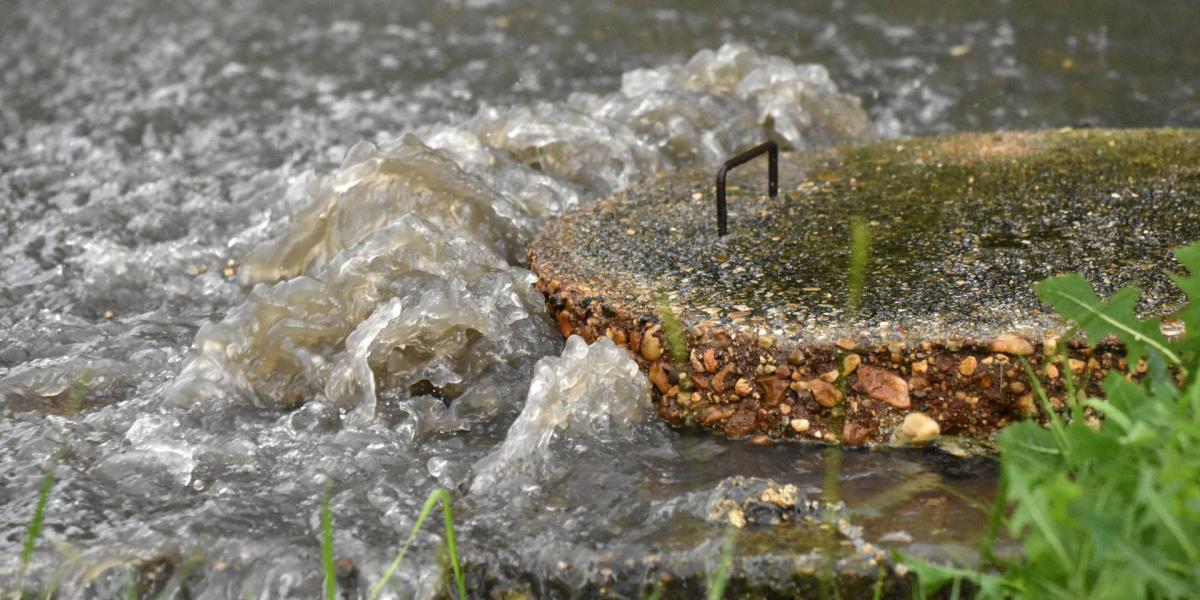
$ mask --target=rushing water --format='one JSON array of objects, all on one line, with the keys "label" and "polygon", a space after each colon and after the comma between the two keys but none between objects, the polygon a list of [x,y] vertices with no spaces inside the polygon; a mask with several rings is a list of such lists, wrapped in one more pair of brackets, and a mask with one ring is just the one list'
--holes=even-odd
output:
[{"label": "rushing water", "polygon": [[[462,550],[479,583],[567,595],[571,585],[604,579],[612,558],[666,554],[704,563],[717,555],[723,527],[707,521],[714,499],[739,475],[790,483],[814,499],[827,484],[819,448],[750,446],[674,432],[649,417],[643,380],[618,348],[559,340],[522,264],[524,246],[543,223],[571,207],[668,171],[712,164],[769,134],[797,149],[886,137],[956,130],[1072,125],[1200,125],[1200,11],[1194,3],[1111,3],[1074,15],[1064,6],[1012,1],[936,14],[921,3],[739,3],[739,13],[692,2],[646,10],[640,3],[491,2],[291,4],[199,1],[168,4],[146,2],[9,4],[0,18],[0,557],[0,590],[17,580],[19,548],[50,456],[62,456],[26,587],[61,581],[66,597],[117,596],[136,561],[198,559],[189,587],[196,597],[314,597],[321,586],[318,527],[321,497],[330,493],[338,557],[352,560],[363,588],[373,584],[407,535],[429,490],[446,486],[456,497]],[[847,453],[839,487],[865,540],[934,557],[963,557],[979,539],[993,476],[989,467],[922,452]],[[432,595],[441,581],[438,536],[422,535],[390,593]]]}]

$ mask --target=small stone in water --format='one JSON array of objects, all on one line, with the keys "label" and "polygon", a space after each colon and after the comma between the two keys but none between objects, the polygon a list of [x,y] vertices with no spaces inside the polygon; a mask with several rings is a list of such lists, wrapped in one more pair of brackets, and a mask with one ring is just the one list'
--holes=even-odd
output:
[{"label": "small stone in water", "polygon": [[739,508],[734,508],[728,512],[728,519],[730,524],[739,529],[744,527],[746,523],[743,511]]}]

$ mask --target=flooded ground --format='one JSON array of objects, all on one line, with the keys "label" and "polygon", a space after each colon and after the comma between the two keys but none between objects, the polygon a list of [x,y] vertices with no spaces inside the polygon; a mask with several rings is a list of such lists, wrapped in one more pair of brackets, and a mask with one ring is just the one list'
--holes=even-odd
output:
[{"label": "flooded ground", "polygon": [[[148,591],[191,564],[191,597],[314,597],[321,588],[319,516],[322,495],[331,494],[337,553],[364,595],[397,551],[432,487],[447,487],[455,494],[461,547],[474,591],[528,589],[536,595],[569,596],[587,581],[640,587],[658,572],[612,569],[613,557],[667,556],[705,568],[715,562],[726,527],[709,519],[714,500],[735,476],[773,479],[815,499],[835,482],[859,541],[939,558],[969,559],[983,531],[995,473],[989,464],[919,451],[846,453],[838,478],[827,479],[824,450],[808,446],[757,447],[675,432],[650,418],[642,380],[616,348],[562,343],[523,264],[523,247],[542,224],[567,209],[666,172],[712,164],[769,133],[795,149],[927,133],[1036,127],[1200,125],[1200,8],[1193,3],[1108,2],[1088,9],[1021,1],[934,11],[919,2],[739,3],[739,13],[683,2],[647,10],[639,3],[381,3],[197,2],[13,3],[0,16],[0,550],[0,588],[18,580],[20,549],[49,457],[61,455],[40,545],[22,585],[31,590],[60,585],[64,597],[120,596],[138,564]],[[440,537],[427,533],[403,564],[389,595],[432,597],[442,584]],[[737,566],[746,577],[776,575],[766,559]],[[744,550],[787,557],[791,545],[749,548]]]}]

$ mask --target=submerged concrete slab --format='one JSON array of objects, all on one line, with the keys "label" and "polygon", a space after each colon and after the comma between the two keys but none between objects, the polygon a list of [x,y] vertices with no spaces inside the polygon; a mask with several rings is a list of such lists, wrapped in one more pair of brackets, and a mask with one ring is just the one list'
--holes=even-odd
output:
[{"label": "submerged concrete slab", "polygon": [[[1094,388],[1107,370],[1128,368],[1115,344],[1092,351],[1074,343],[1057,343],[1065,325],[1034,295],[1032,284],[1050,275],[1080,270],[1104,294],[1137,281],[1145,291],[1141,311],[1166,315],[1180,303],[1163,271],[1178,269],[1169,249],[1200,238],[1200,130],[1062,130],[954,136],[896,141],[783,157],[781,195],[766,197],[765,164],[740,166],[729,192],[730,236],[717,236],[711,173],[684,174],[634,189],[572,212],[537,236],[528,253],[560,332],[595,339],[603,334],[628,347],[654,383],[657,412],[669,422],[710,428],[731,437],[804,438],[855,445],[924,439],[937,434],[986,439],[1014,419],[1038,416],[1019,358],[1028,359],[1053,396],[1062,397],[1067,370]],[[667,339],[676,317],[683,328],[676,344]],[[852,252],[852,231],[870,243]]]},{"label": "submerged concrete slab", "polygon": [[[663,598],[703,598],[719,561],[723,541],[732,547],[726,597],[801,598],[833,597],[834,588],[843,598],[870,598],[878,585],[884,598],[910,598],[914,580],[904,568],[898,572],[884,548],[866,540],[843,503],[831,504],[806,496],[793,485],[781,485],[775,480],[734,476],[701,497],[686,498],[683,503],[701,511],[700,518],[678,517],[664,530],[647,531],[644,539],[627,547],[609,547],[587,560],[563,561],[561,556],[547,556],[552,560],[515,562],[493,555],[486,564],[468,564],[466,569],[474,584],[469,589],[487,590],[492,597],[526,594],[535,597],[639,598],[657,593]],[[713,528],[725,528],[724,540],[714,536]],[[648,539],[655,550],[646,552]]]}]

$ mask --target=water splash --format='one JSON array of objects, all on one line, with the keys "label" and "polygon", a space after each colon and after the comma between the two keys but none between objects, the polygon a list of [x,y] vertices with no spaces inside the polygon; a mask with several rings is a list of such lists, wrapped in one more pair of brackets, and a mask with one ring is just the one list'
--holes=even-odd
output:
[{"label": "water splash", "polygon": [[[255,288],[250,299],[221,322],[206,325],[197,336],[197,352],[168,391],[168,397],[183,404],[220,395],[222,386],[238,386],[246,397],[284,407],[314,400],[326,400],[368,421],[374,417],[379,388],[404,390],[423,380],[440,389],[472,382],[495,368],[537,358],[553,347],[539,297],[531,290],[531,274],[510,266],[478,242],[450,233],[442,226],[413,215],[402,215],[310,274]],[[411,438],[424,424],[412,423]],[[404,409],[416,419],[416,410]]]},{"label": "water splash", "polygon": [[524,408],[505,436],[504,442],[474,466],[477,474],[471,486],[472,492],[478,494],[494,491],[501,483],[512,484],[512,478],[525,478],[535,483],[551,479],[553,471],[570,462],[557,460],[554,453],[573,446],[603,445],[636,439],[638,435],[636,425],[646,422],[651,412],[648,383],[626,350],[604,336],[589,346],[580,336],[570,336],[560,357],[546,357],[537,363]]},{"label": "water splash", "polygon": [[183,403],[215,398],[224,387],[251,401],[284,406],[324,399],[369,420],[381,393],[398,394],[414,435],[425,428],[404,392],[424,380],[452,396],[483,382],[490,367],[506,361],[519,363],[548,350],[543,310],[528,288],[529,274],[518,266],[524,247],[544,220],[576,204],[655,173],[687,166],[716,164],[739,146],[768,134],[796,147],[862,140],[871,134],[857,100],[839,93],[823,68],[758,54],[747,47],[731,43],[715,51],[702,51],[686,64],[628,73],[620,91],[609,95],[574,94],[565,102],[483,110],[462,125],[434,125],[381,148],[364,142],[350,151],[338,172],[311,179],[303,186],[308,205],[293,216],[283,235],[257,246],[246,258],[240,275],[244,283],[263,283],[220,323],[206,325],[196,337],[196,351],[167,395]]},{"label": "water splash", "polygon": [[[461,486],[476,472],[471,502],[490,503],[481,493],[488,479],[587,488],[555,470],[576,460],[609,465],[635,447],[670,465],[665,432],[650,419],[644,379],[624,350],[604,341],[589,347],[577,339],[563,348],[522,260],[529,240],[547,221],[582,203],[672,170],[712,167],[740,148],[769,136],[795,149],[868,139],[871,131],[856,99],[839,93],[820,66],[799,65],[733,44],[700,53],[686,63],[628,72],[617,91],[480,109],[471,117],[410,128],[394,139],[320,150],[345,157],[329,174],[293,171],[293,164],[322,164],[299,153],[269,167],[214,162],[204,153],[231,125],[215,125],[199,140],[146,123],[143,146],[161,149],[177,143],[196,169],[236,179],[228,205],[212,200],[224,188],[208,182],[180,191],[158,172],[110,185],[92,178],[71,183],[68,191],[90,194],[90,202],[74,211],[70,194],[56,199],[65,214],[44,220],[4,249],[0,285],[18,304],[0,317],[14,343],[0,349],[0,408],[21,418],[0,421],[0,460],[27,466],[65,443],[64,485],[50,505],[79,507],[72,515],[53,509],[47,517],[55,543],[70,539],[82,565],[119,565],[103,569],[80,567],[77,590],[118,588],[129,565],[112,559],[113,547],[138,547],[141,557],[180,555],[180,546],[159,532],[172,531],[219,549],[207,559],[232,566],[205,575],[215,588],[237,595],[244,586],[302,597],[315,587],[303,558],[317,491],[331,481],[346,491],[333,499],[363,520],[349,526],[363,573],[381,568],[391,536],[373,539],[369,531],[408,531],[417,499],[432,485]],[[17,527],[25,516],[20,500],[0,506],[0,526]],[[415,592],[435,587],[415,570],[400,577]],[[612,498],[641,478],[625,472],[614,479]],[[26,467],[12,481],[36,482],[41,470]],[[267,141],[244,152],[274,155]],[[98,221],[100,234],[76,235]],[[307,137],[332,140],[333,132],[317,131]],[[93,142],[79,151],[108,152]]]}]

